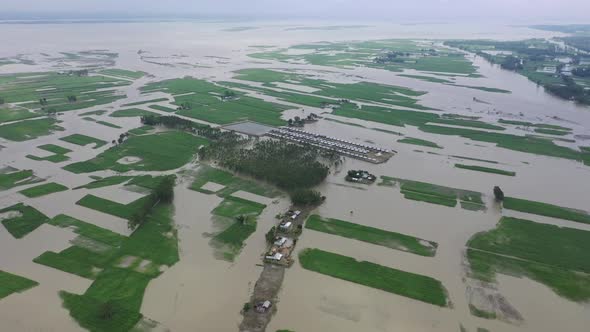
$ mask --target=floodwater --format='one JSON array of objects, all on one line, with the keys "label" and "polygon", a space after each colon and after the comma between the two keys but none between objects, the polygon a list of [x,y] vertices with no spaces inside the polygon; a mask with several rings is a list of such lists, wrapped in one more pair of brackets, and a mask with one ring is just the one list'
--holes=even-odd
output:
[{"label": "floodwater", "polygon": [[[324,121],[306,126],[306,130],[394,149],[399,152],[386,164],[375,165],[349,159],[318,188],[328,199],[316,212],[322,215],[420,237],[440,244],[436,257],[428,258],[308,230],[304,232],[297,248],[314,247],[441,279],[454,308],[438,307],[311,272],[295,264],[286,272],[277,312],[267,330],[288,329],[299,331],[458,331],[461,323],[470,331],[482,326],[493,331],[584,331],[590,324],[590,307],[560,298],[545,286],[526,279],[498,276],[498,290],[525,318],[520,325],[482,319],[469,315],[463,257],[466,241],[475,233],[493,228],[501,215],[491,196],[492,186],[499,185],[509,195],[587,210],[587,189],[590,184],[590,168],[577,162],[516,152],[456,137],[428,134],[411,127],[402,128],[323,114],[328,117],[359,124],[365,128]],[[423,25],[375,24],[367,28],[305,31],[284,29],[294,25],[327,25],[316,22],[261,22],[258,29],[235,32],[222,31],[236,23],[181,22],[177,23],[135,23],[30,25],[4,24],[0,30],[0,38],[11,41],[0,50],[0,57],[31,53],[37,65],[0,65],[0,73],[43,71],[57,68],[38,54],[103,49],[120,53],[116,67],[144,71],[151,74],[122,89],[129,98],[107,105],[66,113],[58,118],[66,131],[20,143],[0,140],[0,168],[34,169],[36,175],[72,188],[92,181],[87,174],[73,174],[59,168],[71,162],[86,160],[108,148],[80,147],[57,139],[78,132],[110,142],[123,132],[141,125],[136,118],[111,118],[108,114],[92,117],[118,124],[123,129],[114,129],[81,119],[78,114],[92,110],[115,110],[125,103],[170,96],[159,92],[142,96],[138,89],[147,82],[188,75],[220,81],[230,79],[234,70],[245,68],[299,69],[325,79],[347,82],[363,80],[404,86],[429,92],[421,98],[421,104],[449,112],[480,116],[489,121],[504,118],[551,123],[573,128],[577,135],[590,135],[590,109],[553,97],[522,76],[502,70],[478,58],[473,59],[484,78],[457,78],[457,84],[508,89],[512,94],[500,94],[421,81],[380,70],[361,68],[351,70],[260,61],[246,55],[261,50],[253,45],[288,46],[306,42],[401,38],[425,39],[440,38],[481,38],[514,39],[552,36],[556,33],[509,26]],[[175,191],[175,219],[179,236],[180,261],[150,283],[146,291],[141,313],[172,331],[235,331],[241,319],[239,312],[248,298],[261,271],[260,256],[265,247],[264,234],[275,222],[274,216],[289,206],[285,197],[276,204],[243,192],[236,195],[269,204],[259,219],[258,227],[234,263],[217,259],[209,242],[211,234],[219,229],[210,212],[223,199],[189,190],[190,177],[182,177]],[[82,294],[91,281],[31,262],[33,258],[47,250],[58,251],[68,247],[75,234],[68,230],[45,225],[18,241],[0,227],[0,269],[39,281],[38,287],[0,300],[2,328],[11,331],[81,331],[62,306],[57,292],[63,290]],[[347,184],[343,179],[345,170],[361,168],[377,175],[386,175],[483,192],[488,209],[483,213],[405,200],[396,188]],[[131,202],[142,195],[119,186],[91,190],[77,189],[28,200],[17,192],[31,185],[0,192],[0,208],[23,201],[51,217],[66,214],[128,236],[125,220],[79,206],[74,203],[88,193],[123,203]],[[51,142],[71,149],[69,162],[56,164],[26,159],[26,154],[46,155],[36,147]],[[436,142],[445,149],[437,149],[397,143],[398,136],[370,129],[385,129]],[[517,171],[515,178],[453,168],[459,162]],[[539,222],[590,230],[588,225],[506,211],[504,215],[529,218]],[[326,111],[307,107],[284,112],[283,118]],[[498,166],[459,159],[451,155],[499,161]],[[96,172],[100,176],[114,175],[112,171]],[[506,131],[523,134],[522,130],[511,129]],[[194,170],[194,163],[184,168]]]}]

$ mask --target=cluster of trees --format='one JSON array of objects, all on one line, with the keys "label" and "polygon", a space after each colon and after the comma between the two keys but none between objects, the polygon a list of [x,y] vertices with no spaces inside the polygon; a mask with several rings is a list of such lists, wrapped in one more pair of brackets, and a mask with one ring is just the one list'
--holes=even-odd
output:
[{"label": "cluster of trees", "polygon": [[143,205],[132,215],[128,221],[128,228],[133,230],[143,224],[156,205],[160,203],[168,204],[172,202],[174,197],[174,189],[176,177],[175,175],[171,175],[167,176],[164,176],[159,183],[147,197]]},{"label": "cluster of trees", "polygon": [[[503,41],[483,40],[471,41],[467,40],[447,41],[446,40],[445,45],[466,50],[470,50],[474,47],[477,47],[481,49],[489,49],[509,51],[527,56],[548,56],[553,57],[563,55],[567,55],[557,44],[550,44],[541,39],[533,39],[525,41]],[[534,44],[543,44],[543,47],[530,47]]]},{"label": "cluster of trees", "polygon": [[566,44],[581,50],[588,52],[590,52],[590,36],[572,36],[568,37],[563,37],[561,38]]},{"label": "cluster of trees", "polygon": [[231,100],[236,98],[237,96],[235,92],[230,90],[225,90],[222,97],[222,100]]},{"label": "cluster of trees", "polygon": [[[374,62],[378,64],[382,64],[394,62],[400,63],[405,61],[409,57],[413,54],[409,52],[391,51],[385,53],[374,58]],[[423,49],[418,53],[424,56],[435,56],[439,53],[434,49]]]},{"label": "cluster of trees", "polygon": [[495,186],[493,189],[493,191],[496,201],[500,202],[504,200],[504,196],[505,197],[503,192],[499,186]]},{"label": "cluster of trees", "polygon": [[204,160],[211,159],[215,160],[222,166],[235,172],[249,175],[261,180],[267,181],[285,190],[292,190],[300,188],[309,188],[322,182],[328,174],[328,167],[318,161],[320,154],[316,148],[301,146],[281,141],[268,140],[258,142],[251,148],[246,148],[239,144],[215,143],[199,150],[199,157]]},{"label": "cluster of trees", "polygon": [[307,117],[303,118],[296,116],[292,119],[287,120],[289,126],[302,127],[303,127],[305,123],[314,122],[320,117],[314,113],[310,113]]},{"label": "cluster of trees", "polygon": [[123,143],[125,139],[129,136],[129,133],[121,133],[118,139],[116,140],[112,140],[112,143],[113,145],[118,143],[119,144]]},{"label": "cluster of trees", "polygon": [[518,70],[522,70],[523,68],[522,60],[518,57],[511,55],[504,57],[504,59],[500,65],[503,69],[516,71]]},{"label": "cluster of trees", "polygon": [[590,77],[590,67],[579,67],[572,70],[572,74],[575,76],[582,77]]},{"label": "cluster of trees", "polygon": [[[160,125],[171,128],[190,131],[200,136],[210,139],[213,143],[200,149],[199,156],[201,160],[208,160],[217,161],[219,165],[237,173],[248,175],[273,184],[282,189],[289,191],[295,191],[299,189],[309,188],[320,183],[327,177],[329,168],[318,160],[323,159],[333,162],[340,157],[333,153],[322,153],[318,149],[308,146],[302,146],[275,140],[260,141],[251,146],[251,140],[229,131],[224,131],[174,116],[145,115],[141,117],[141,122],[145,125]],[[303,199],[303,202],[321,203],[321,194],[319,201],[316,194],[311,195],[307,193],[308,198]],[[313,118],[318,116],[313,114]]]},{"label": "cluster of trees", "polygon": [[5,103],[5,99],[2,97],[0,97],[0,105],[4,104]]},{"label": "cluster of trees", "polygon": [[390,62],[402,62],[405,60],[403,59],[398,59],[398,57],[406,57],[410,56],[410,53],[407,53],[395,51],[390,51],[377,57],[374,60],[375,63],[382,64]]},{"label": "cluster of trees", "polygon": [[272,226],[271,228],[265,235],[266,242],[269,243],[269,244],[274,242],[276,230],[276,226]]},{"label": "cluster of trees", "polygon": [[553,84],[545,85],[545,89],[549,92],[557,96],[562,98],[576,101],[582,103],[586,104],[590,104],[590,93],[581,86],[575,83],[575,81],[571,78],[566,76],[562,76],[562,80],[564,84]]},{"label": "cluster of trees", "polygon": [[39,104],[44,106],[48,104],[48,102],[46,98],[40,98],[39,100]]},{"label": "cluster of trees", "polygon": [[89,72],[87,69],[82,69],[84,70],[78,70],[69,72],[72,74],[80,77],[84,76],[88,76]]},{"label": "cluster of trees", "polygon": [[72,103],[77,101],[77,97],[73,95],[71,95],[67,96],[67,98],[68,102]]},{"label": "cluster of trees", "polygon": [[188,110],[192,109],[192,104],[189,102],[183,102],[183,104],[182,102],[178,108],[177,106],[177,110]]},{"label": "cluster of trees", "polygon": [[321,204],[327,197],[321,195],[319,191],[308,189],[298,189],[290,192],[290,197],[293,204],[301,206],[313,206]]},{"label": "cluster of trees", "polygon": [[192,121],[174,116],[145,115],[140,118],[143,125],[157,126],[160,125],[168,128],[189,131],[200,136],[222,143],[225,142],[233,142],[243,140],[240,136],[232,132],[226,131],[222,131],[218,128],[214,128],[208,125],[199,124]]}]

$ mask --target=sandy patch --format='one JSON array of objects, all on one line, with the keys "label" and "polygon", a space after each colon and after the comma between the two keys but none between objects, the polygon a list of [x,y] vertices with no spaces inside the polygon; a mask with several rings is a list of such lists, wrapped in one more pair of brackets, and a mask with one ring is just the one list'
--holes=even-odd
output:
[{"label": "sandy patch", "polygon": [[118,163],[126,165],[134,164],[140,162],[142,159],[140,157],[132,156],[127,156],[117,160],[117,164]]},{"label": "sandy patch", "polygon": [[126,268],[130,267],[137,259],[141,259],[135,256],[124,256],[120,261],[117,267]]},{"label": "sandy patch", "polygon": [[140,263],[138,267],[135,270],[138,272],[143,273],[147,272],[147,271],[149,267],[152,263],[152,261],[144,259],[143,259]]},{"label": "sandy patch", "polygon": [[208,182],[202,186],[201,189],[210,191],[215,192],[216,192],[225,188],[225,186],[214,182]]},{"label": "sandy patch", "polygon": [[73,244],[74,245],[87,249],[87,250],[99,253],[103,253],[113,248],[113,247],[103,243],[94,240],[83,236],[78,236],[69,242]]},{"label": "sandy patch", "polygon": [[0,213],[0,221],[5,220],[5,219],[8,220],[10,219],[22,217],[22,213],[19,211],[6,211],[8,212]]}]

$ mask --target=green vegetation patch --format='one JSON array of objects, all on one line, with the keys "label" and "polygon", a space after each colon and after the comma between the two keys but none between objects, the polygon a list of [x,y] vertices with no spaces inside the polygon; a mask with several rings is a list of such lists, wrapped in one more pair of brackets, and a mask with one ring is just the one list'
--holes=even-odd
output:
[{"label": "green vegetation patch", "polygon": [[500,123],[507,124],[518,126],[530,127],[539,128],[552,129],[562,131],[572,131],[572,129],[570,128],[565,127],[557,125],[538,123],[524,122],[526,121],[510,120],[501,119],[497,121]]},{"label": "green vegetation patch", "polygon": [[528,213],[569,220],[584,223],[590,223],[590,215],[585,211],[564,207],[554,205],[546,203],[510,197],[505,197],[503,204],[504,208],[518,211]]},{"label": "green vegetation patch", "polygon": [[546,285],[562,296],[574,301],[587,301],[590,297],[590,264],[585,257],[590,247],[590,232],[572,228],[560,227],[554,225],[537,223],[522,219],[503,217],[495,229],[477,234],[470,239],[467,244],[469,248],[467,255],[471,268],[473,277],[489,282],[493,281],[496,273],[527,277]]},{"label": "green vegetation patch", "polygon": [[214,168],[206,165],[202,165],[199,170],[195,179],[189,188],[193,190],[209,194],[214,192],[201,188],[210,181],[224,186],[224,188],[216,192],[217,195],[221,197],[227,197],[236,192],[241,190],[263,196],[273,198],[279,196],[280,192],[272,186],[267,184],[261,183],[254,180],[248,180],[237,176],[223,170]]},{"label": "green vegetation patch", "polygon": [[557,294],[570,300],[578,302],[587,302],[590,297],[590,279],[587,275],[574,271],[570,271],[543,264],[495,254],[483,251],[471,249],[467,249],[467,257],[471,270],[471,276],[486,282],[494,282],[497,273],[518,277],[526,277],[545,285],[550,288]]},{"label": "green vegetation patch", "polygon": [[36,229],[40,226],[48,221],[48,217],[43,214],[34,208],[23,204],[22,202],[17,204],[0,210],[0,214],[8,213],[2,221],[2,223],[8,232],[15,238],[21,238],[25,236]]},{"label": "green vegetation patch", "polygon": [[40,157],[32,155],[26,155],[27,158],[35,160],[40,161],[44,160],[56,163],[66,161],[70,159],[66,154],[73,151],[71,150],[57,145],[51,144],[46,144],[44,145],[38,146],[38,148],[47,151],[51,152],[54,154],[44,157]]},{"label": "green vegetation patch", "polygon": [[[264,87],[239,86],[239,87],[256,91],[286,101],[308,106],[322,107],[339,104],[346,100],[352,100],[366,102],[376,102],[396,106],[400,106],[417,109],[427,109],[426,107],[419,105],[417,97],[425,94],[425,92],[417,91],[404,87],[380,84],[369,82],[361,82],[345,84],[310,78],[308,76],[265,69],[244,69],[237,71],[236,79],[262,83]],[[288,84],[305,89],[311,88],[317,90],[311,95],[296,89],[289,89],[279,84]],[[283,91],[277,92],[275,88],[279,88]]]},{"label": "green vegetation patch", "polygon": [[70,143],[82,146],[85,146],[89,144],[94,144],[94,149],[99,148],[107,144],[107,142],[96,138],[80,134],[73,134],[59,139],[69,143]]},{"label": "green vegetation patch", "polygon": [[39,197],[54,193],[68,190],[68,187],[57,183],[52,182],[43,184],[20,191],[20,193],[27,197],[32,198]]},{"label": "green vegetation patch", "polygon": [[[177,233],[173,226],[171,205],[158,204],[144,222],[127,238],[121,236],[122,242],[116,251],[111,251],[109,261],[91,260],[93,264],[105,264],[105,268],[96,275],[95,280],[82,296],[65,292],[60,293],[63,300],[64,307],[70,311],[70,315],[83,327],[93,331],[130,331],[142,317],[140,311],[145,289],[150,280],[156,277],[161,273],[159,268],[161,265],[172,266],[178,261]],[[132,264],[123,268],[120,263],[129,257],[137,257]],[[139,264],[141,260],[146,260],[151,262],[146,268],[142,268]],[[83,252],[76,249],[74,252]],[[94,255],[95,259],[101,258]]]},{"label": "green vegetation patch", "polygon": [[20,141],[18,142],[34,139],[43,136],[49,135],[56,131],[61,131],[65,129],[57,125],[58,121],[52,118],[44,118],[42,119],[26,120],[3,125],[0,126],[0,137],[12,141]]},{"label": "green vegetation patch", "polygon": [[155,99],[147,100],[130,103],[124,104],[121,106],[125,107],[136,106],[148,103],[154,103],[168,101],[168,98],[157,98]]},{"label": "green vegetation patch", "polygon": [[131,81],[95,75],[91,76],[83,70],[66,73],[22,73],[3,76],[0,80],[0,96],[8,103],[24,103],[19,106],[52,114],[59,112],[82,109],[94,106],[107,104],[126,97],[118,92],[118,87],[130,85]]},{"label": "green vegetation patch", "polygon": [[479,86],[475,86],[463,85],[453,84],[454,86],[472,89],[478,90],[495,93],[506,93],[508,94],[512,92],[504,89],[487,87]]},{"label": "green vegetation patch", "polygon": [[[205,139],[184,132],[176,131],[169,131],[150,135],[132,136],[127,139],[121,144],[114,146],[103,152],[93,159],[87,161],[70,164],[63,168],[74,173],[85,173],[108,169],[120,172],[126,172],[131,170],[152,171],[162,171],[174,169],[182,166],[190,161],[200,146],[207,145],[209,141]],[[142,159],[135,163],[127,164],[117,162],[124,157],[136,157]]]},{"label": "green vegetation patch", "polygon": [[123,204],[89,194],[83,197],[83,198],[76,202],[76,204],[82,206],[101,212],[115,216],[125,219],[129,219],[133,214],[141,208],[146,201],[147,197],[143,197],[135,201],[128,204]]},{"label": "green vegetation patch", "polygon": [[242,93],[225,88],[206,81],[192,78],[182,78],[152,83],[145,86],[143,91],[163,91],[176,95],[174,104],[182,107],[178,114],[217,124],[226,124],[245,120],[249,120],[271,125],[282,125],[286,122],[281,119],[281,113],[290,107],[269,102],[256,98],[246,96]]},{"label": "green vegetation patch", "polygon": [[136,108],[132,108],[130,109],[126,109],[118,110],[110,114],[111,117],[132,117],[148,115],[156,115],[158,114],[145,110]]},{"label": "green vegetation patch", "polygon": [[131,176],[110,176],[112,177],[108,177],[93,181],[85,185],[74,188],[75,189],[85,188],[88,189],[92,189],[110,186],[120,184],[126,182],[132,178]]},{"label": "green vegetation patch", "polygon": [[453,83],[452,81],[444,79],[434,77],[421,75],[415,75],[401,74],[397,75],[403,77],[404,77],[417,79],[434,83]]},{"label": "green vegetation patch", "polygon": [[112,128],[119,129],[123,128],[122,127],[117,125],[110,122],[104,121],[98,120],[100,121],[96,121],[96,123]]},{"label": "green vegetation patch", "polygon": [[56,145],[52,144],[46,144],[44,145],[38,146],[39,149],[42,149],[47,151],[52,152],[56,154],[66,154],[70,152],[72,152],[72,150]]},{"label": "green vegetation patch", "polygon": [[451,207],[456,207],[457,203],[456,199],[451,199],[439,196],[426,194],[418,192],[408,191],[403,191],[404,198],[412,200],[424,202]]},{"label": "green vegetation patch", "polygon": [[343,68],[358,67],[369,67],[398,72],[408,69],[427,72],[446,73],[456,75],[466,75],[475,76],[476,67],[460,53],[439,47],[431,42],[419,42],[408,40],[375,40],[371,41],[337,42],[324,42],[296,45],[290,48],[296,50],[307,50],[305,54],[297,54],[289,53],[287,49],[283,49],[249,54],[250,57],[267,60],[273,60],[290,63],[295,62],[302,62],[315,65]]},{"label": "green vegetation patch", "polygon": [[144,175],[140,175],[142,176],[136,176],[131,179],[126,185],[129,186],[134,185],[142,187],[148,189],[156,189],[156,188],[160,183],[163,179],[167,178],[169,176],[164,175],[160,176]]},{"label": "green vegetation patch", "polygon": [[256,231],[257,223],[255,219],[247,218],[243,221],[236,221],[226,229],[213,237],[211,242],[213,246],[221,249],[222,251],[223,259],[230,261],[234,261],[244,245],[245,240]]},{"label": "green vegetation patch", "polygon": [[100,70],[99,74],[114,76],[131,79],[138,79],[144,76],[147,73],[140,71],[132,71],[121,69],[106,69],[101,71]]},{"label": "green vegetation patch", "polygon": [[447,298],[446,291],[441,282],[430,277],[403,271],[365,261],[358,261],[353,258],[316,249],[305,249],[299,253],[299,260],[303,268],[340,279],[349,281],[432,304],[443,307],[447,306]]},{"label": "green vegetation patch", "polygon": [[450,157],[458,158],[461,159],[477,161],[487,163],[495,164],[499,164],[499,162],[490,160],[476,158],[463,156],[455,155],[451,155]]},{"label": "green vegetation patch", "polygon": [[6,173],[0,173],[0,190],[5,190],[13,188],[19,186],[31,184],[41,182],[45,180],[35,177],[32,170],[17,170]]},{"label": "green vegetation patch", "polygon": [[28,119],[42,116],[42,114],[32,112],[26,109],[14,107],[15,108],[0,108],[0,123],[9,122]]},{"label": "green vegetation patch", "polygon": [[552,135],[560,136],[564,136],[569,134],[572,132],[557,130],[553,129],[541,128],[536,128],[533,130],[537,133]]},{"label": "green vegetation patch", "polygon": [[216,215],[230,218],[234,218],[240,215],[259,215],[266,206],[266,205],[259,203],[232,196],[228,196],[216,207],[212,210],[212,214]]},{"label": "green vegetation patch", "polygon": [[409,144],[417,145],[435,148],[442,149],[443,147],[434,142],[429,141],[421,139],[408,137],[398,140],[397,142]]},{"label": "green vegetation patch", "polygon": [[136,128],[130,130],[129,133],[135,135],[143,135],[148,133],[154,129],[154,127],[147,125],[145,126],[143,126]]},{"label": "green vegetation patch", "polygon": [[238,142],[233,138],[226,144],[223,140],[204,148],[199,151],[200,160],[214,160],[222,167],[236,171],[240,174],[249,175],[259,180],[273,184],[282,189],[291,190],[302,188],[308,188],[320,184],[328,174],[328,167],[321,163],[319,150],[290,143],[283,141],[263,140],[256,142],[253,146]]},{"label": "green vegetation patch", "polygon": [[502,217],[495,229],[477,234],[468,241],[467,246],[471,248],[503,255],[558,267],[564,269],[590,273],[590,263],[587,259],[586,254],[590,249],[590,231],[539,223],[527,220],[508,217]]},{"label": "green vegetation patch", "polygon": [[457,168],[465,169],[475,171],[490,173],[503,175],[510,176],[515,176],[517,172],[503,170],[499,169],[486,167],[472,165],[458,164],[453,165]]},{"label": "green vegetation patch", "polygon": [[[490,132],[460,127],[470,127],[482,129],[500,130],[504,127],[497,126],[474,120],[452,119],[441,118],[438,114],[415,111],[406,111],[370,106],[364,106],[360,108],[353,104],[343,104],[331,113],[335,115],[399,126],[411,125],[418,127],[421,131],[434,134],[459,136],[476,141],[492,143],[499,147],[516,151],[535,154],[581,161],[590,166],[590,153],[576,150],[556,144],[550,139],[527,136],[522,136],[497,132]],[[448,127],[450,125],[459,127]]]},{"label": "green vegetation patch", "polygon": [[159,105],[150,105],[149,108],[156,110],[172,113],[176,112],[177,110],[173,108],[163,106]]},{"label": "green vegetation patch", "polygon": [[19,293],[34,287],[38,285],[38,282],[19,276],[0,270],[0,300],[14,293]]},{"label": "green vegetation patch", "polygon": [[244,242],[251,234],[255,232],[257,224],[256,218],[264,209],[266,205],[231,196],[227,196],[212,212],[212,214],[232,219],[233,223],[227,228],[213,237],[211,241],[211,245],[220,249],[224,259],[229,261],[233,261],[240,251],[244,244]]},{"label": "green vegetation patch", "polygon": [[[89,250],[74,246],[72,246],[59,253],[48,251],[33,259],[33,262],[50,267],[85,278],[92,279],[96,278],[106,260],[102,255]],[[94,264],[97,260],[102,261],[100,267]]]},{"label": "green vegetation patch", "polygon": [[385,176],[381,176],[382,183],[377,184],[383,186],[395,186],[399,184],[401,192],[405,198],[420,201],[452,207],[456,206],[457,200],[461,203],[469,203],[469,210],[474,210],[474,206],[478,206],[480,210],[485,210],[485,205],[482,199],[482,194],[478,192],[448,187],[422,182],[402,179]]},{"label": "green vegetation patch", "polygon": [[92,111],[86,112],[79,114],[79,116],[83,116],[98,115],[102,115],[108,112],[105,110],[98,110],[96,111]]},{"label": "green vegetation patch", "polygon": [[114,247],[119,247],[126,238],[126,237],[119,234],[69,216],[62,214],[60,214],[49,220],[48,224],[59,227],[73,230],[76,233],[85,237],[108,245]]},{"label": "green vegetation patch", "polygon": [[399,250],[405,251],[424,256],[431,257],[435,255],[438,244],[434,242],[424,240],[411,236],[357,224],[337,219],[328,218],[324,219],[318,215],[312,215],[307,220],[305,226],[307,228],[326,233],[340,236]]}]

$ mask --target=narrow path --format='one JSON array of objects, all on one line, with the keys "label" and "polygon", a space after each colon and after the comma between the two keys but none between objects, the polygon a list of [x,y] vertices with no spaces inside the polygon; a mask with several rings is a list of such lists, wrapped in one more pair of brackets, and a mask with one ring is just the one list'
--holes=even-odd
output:
[{"label": "narrow path", "polygon": [[[291,264],[282,264],[265,262],[263,270],[259,278],[256,282],[253,293],[248,303],[250,308],[243,312],[243,320],[239,327],[239,332],[264,332],[272,317],[277,312],[278,294],[281,288],[286,270]],[[292,221],[293,225],[289,234],[284,234],[280,232],[274,234],[289,236],[288,237],[293,239],[293,246],[291,250],[291,256],[287,258],[283,258],[282,261],[289,259],[291,263],[294,258],[292,256],[295,252],[295,247],[298,239],[302,234],[304,222],[315,207],[299,207],[293,206],[289,209],[293,211],[297,210],[301,211],[298,217]],[[256,305],[270,300],[271,304],[270,309],[260,312],[256,310]],[[262,256],[263,261],[266,254],[266,250]]]}]

